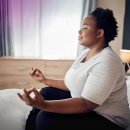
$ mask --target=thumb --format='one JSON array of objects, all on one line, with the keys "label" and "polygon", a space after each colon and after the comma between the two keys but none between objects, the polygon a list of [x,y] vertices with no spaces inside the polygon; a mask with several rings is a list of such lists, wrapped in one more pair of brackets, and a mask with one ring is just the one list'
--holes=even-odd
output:
[{"label": "thumb", "polygon": [[33,87],[32,86],[33,91],[36,96],[39,96],[39,92]]},{"label": "thumb", "polygon": [[27,91],[30,96],[30,92],[31,94],[33,92],[33,88],[31,88]]},{"label": "thumb", "polygon": [[41,74],[43,73],[38,69],[37,70],[39,74]]}]

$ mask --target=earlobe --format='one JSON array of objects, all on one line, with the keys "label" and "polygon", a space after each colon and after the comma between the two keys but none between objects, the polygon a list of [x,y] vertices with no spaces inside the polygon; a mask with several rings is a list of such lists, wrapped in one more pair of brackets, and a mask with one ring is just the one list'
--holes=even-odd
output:
[{"label": "earlobe", "polygon": [[98,32],[97,38],[100,38],[100,34]]},{"label": "earlobe", "polygon": [[99,33],[97,37],[98,38],[100,38]]}]

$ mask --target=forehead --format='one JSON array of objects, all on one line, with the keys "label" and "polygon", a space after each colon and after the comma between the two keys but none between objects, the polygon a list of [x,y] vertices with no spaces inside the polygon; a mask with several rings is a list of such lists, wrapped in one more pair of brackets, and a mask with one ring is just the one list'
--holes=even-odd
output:
[{"label": "forehead", "polygon": [[83,21],[83,25],[86,24],[88,24],[88,26],[95,26],[96,24],[96,22],[94,16],[90,15],[86,17]]}]

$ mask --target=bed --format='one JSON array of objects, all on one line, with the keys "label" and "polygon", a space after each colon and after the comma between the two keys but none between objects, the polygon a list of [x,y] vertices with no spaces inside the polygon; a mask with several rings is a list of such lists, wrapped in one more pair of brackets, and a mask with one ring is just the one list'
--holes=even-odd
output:
[{"label": "bed", "polygon": [[[21,89],[3,89],[5,90],[0,90],[0,130],[24,130],[25,128],[25,123],[29,113],[32,108],[33,107],[31,107],[27,105],[22,100],[21,101],[17,95],[17,93],[23,94],[23,90]],[[130,105],[130,80],[128,80],[126,81],[128,90],[127,92],[128,96],[128,101]],[[31,93],[30,97],[34,97],[34,93]],[[130,130],[130,125],[129,127],[125,130]],[[36,89],[39,91],[40,91],[40,89]]]},{"label": "bed", "polygon": [[[23,94],[23,90],[21,89],[3,89],[5,90],[0,90],[0,130],[24,130],[25,128],[25,122],[27,118],[29,113],[32,108],[31,106],[26,105],[26,103],[21,100],[17,95],[17,93]],[[30,96],[33,97],[34,97],[34,93],[31,93]],[[37,89],[38,91],[41,89]]]}]

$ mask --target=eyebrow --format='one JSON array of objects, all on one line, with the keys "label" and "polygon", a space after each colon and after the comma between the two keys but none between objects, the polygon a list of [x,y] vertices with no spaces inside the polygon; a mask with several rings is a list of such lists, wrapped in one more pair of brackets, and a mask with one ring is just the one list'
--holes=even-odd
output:
[{"label": "eyebrow", "polygon": [[84,23],[83,25],[89,25],[85,23]]}]

